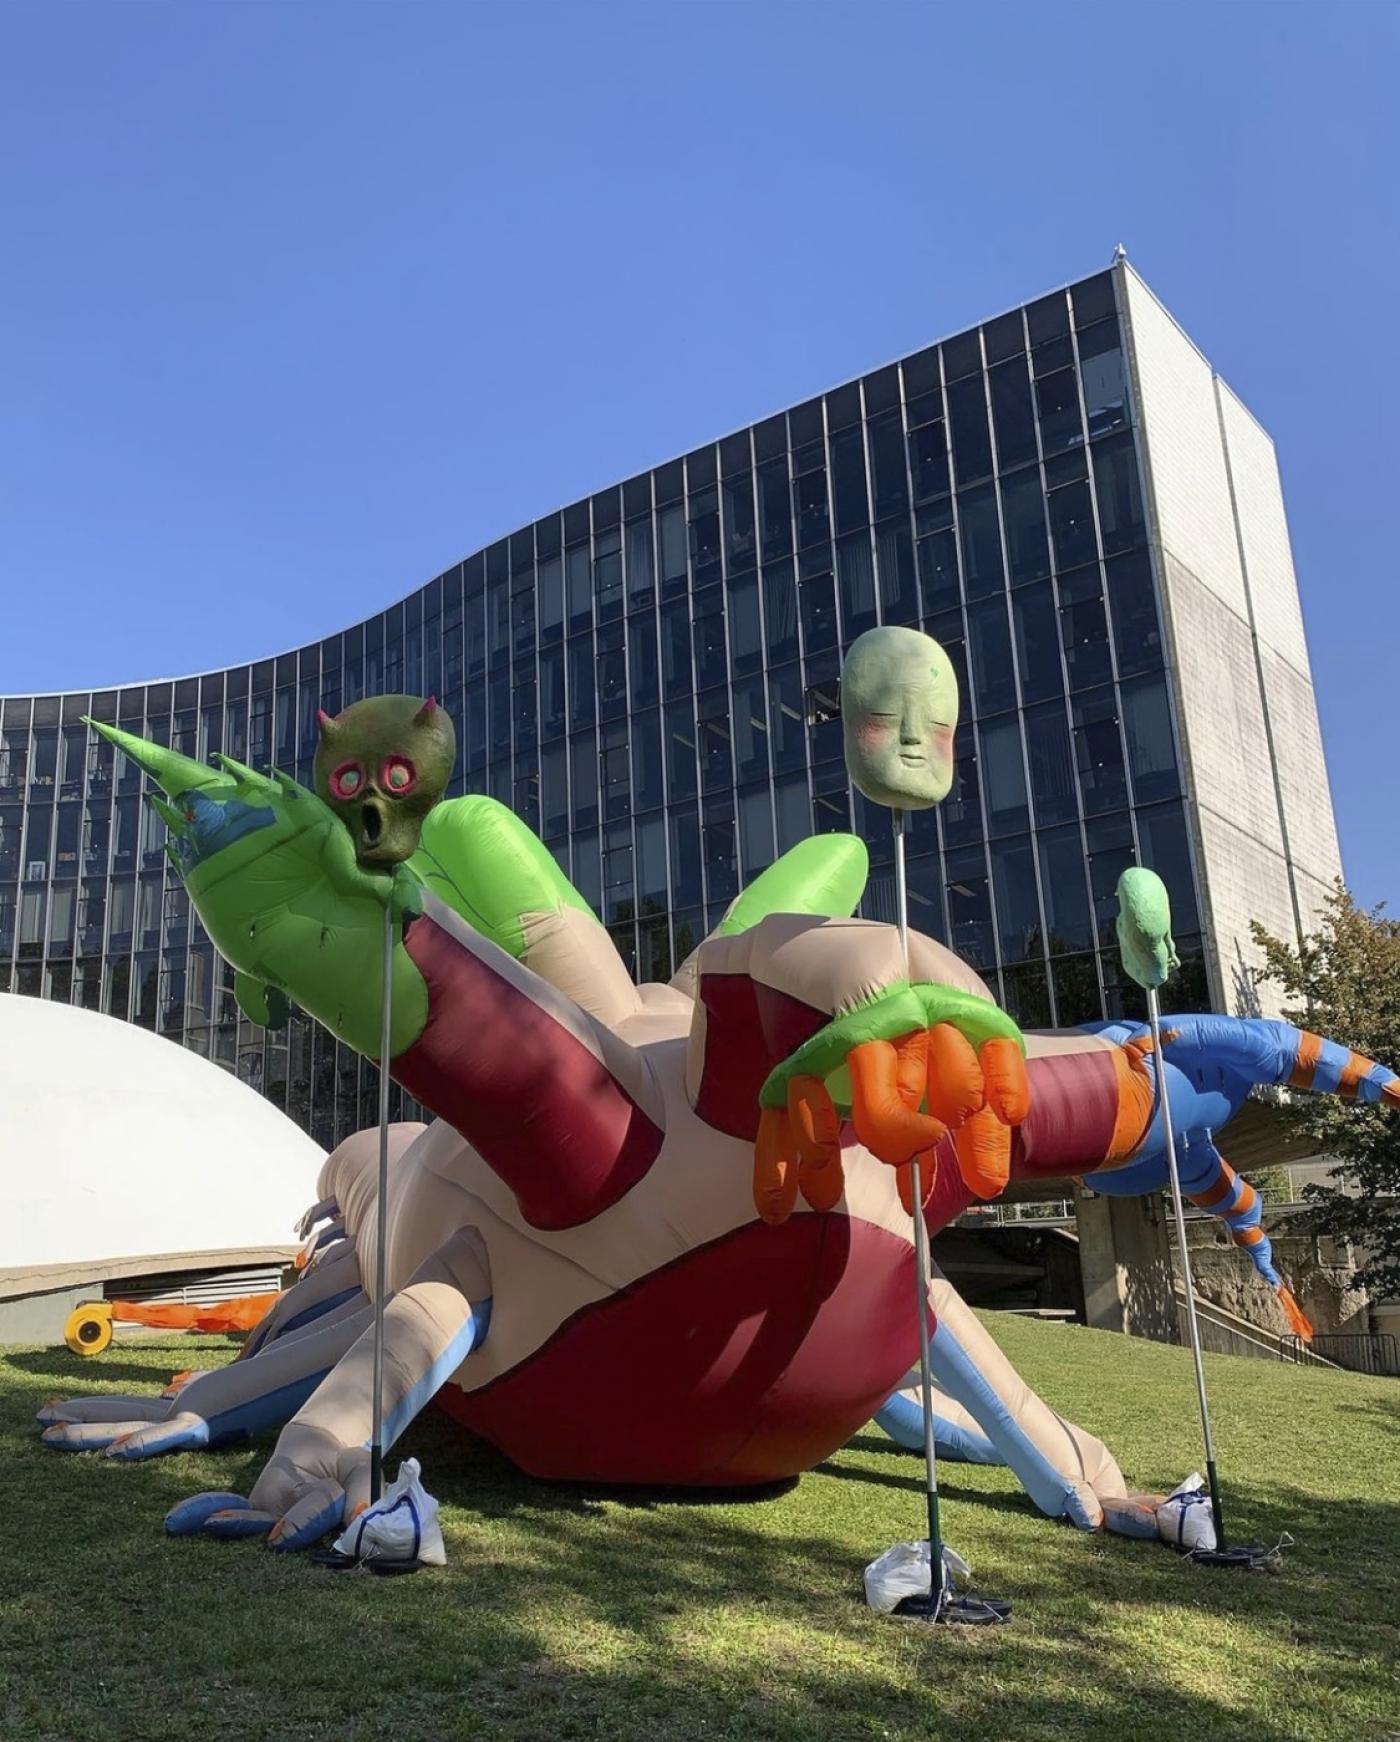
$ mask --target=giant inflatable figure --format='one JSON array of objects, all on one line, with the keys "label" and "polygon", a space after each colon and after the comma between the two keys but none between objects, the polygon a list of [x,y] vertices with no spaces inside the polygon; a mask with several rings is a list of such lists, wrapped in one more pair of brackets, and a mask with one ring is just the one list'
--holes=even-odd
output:
[{"label": "giant inflatable figure", "polygon": [[[535,1475],[626,1484],[755,1484],[795,1475],[830,1455],[893,1397],[916,1354],[910,1221],[899,1187],[913,1155],[936,1155],[926,1223],[935,1232],[976,1199],[988,1151],[1006,1154],[1011,1178],[1091,1177],[1096,1188],[1148,1189],[1159,1176],[1159,1082],[1201,1161],[1200,1194],[1237,1217],[1250,1214],[1211,1140],[1255,1083],[1293,1083],[1400,1101],[1392,1072],[1281,1023],[1174,1017],[1163,1062],[1130,1025],[1022,1037],[975,973],[935,941],[912,933],[907,975],[895,928],[851,918],[866,879],[864,846],[841,834],[807,840],[757,879],[668,985],[633,985],[606,933],[533,833],[492,799],[468,795],[422,812],[418,760],[438,754],[431,704],[381,704],[323,723],[325,796],[222,757],[219,771],[107,726],[97,728],[160,783],[173,860],[214,943],[237,970],[243,1006],[275,1022],[289,998],[367,1056],[378,1052],[384,910],[393,918],[392,1073],[436,1118],[393,1130],[385,1276],[374,1275],[376,1132],[349,1139],[325,1163],[317,1212],[330,1222],[313,1262],[229,1367],[197,1376],[168,1398],[82,1400],[45,1410],[47,1444],[131,1460],[283,1426],[251,1496],[203,1495],[174,1508],[171,1531],[266,1535],[282,1550],[308,1546],[366,1501],[371,1413],[369,1299],[387,1293],[386,1430],[390,1442],[435,1395],[455,1419]],[[1096,1525],[1122,1478],[1067,1426],[1025,1431],[1017,1380],[945,1297],[945,1386],[1050,1511]]]}]

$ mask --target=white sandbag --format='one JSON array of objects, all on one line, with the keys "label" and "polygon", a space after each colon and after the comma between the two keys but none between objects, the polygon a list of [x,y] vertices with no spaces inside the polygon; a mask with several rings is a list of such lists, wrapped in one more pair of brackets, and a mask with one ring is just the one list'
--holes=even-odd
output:
[{"label": "white sandbag", "polygon": [[1214,1551],[1217,1543],[1210,1499],[1200,1472],[1193,1472],[1156,1509],[1158,1532],[1163,1541],[1186,1551]]},{"label": "white sandbag", "polygon": [[[903,1542],[895,1544],[864,1570],[864,1585],[868,1606],[878,1613],[891,1613],[904,1598],[929,1595],[931,1587],[929,1543],[927,1539],[917,1542]],[[950,1585],[957,1581],[966,1582],[970,1576],[970,1567],[960,1555],[946,1545],[943,1550],[945,1578]]]},{"label": "white sandbag", "polygon": [[379,1502],[357,1516],[334,1543],[335,1551],[358,1560],[413,1561],[435,1566],[445,1565],[445,1548],[438,1517],[438,1502],[424,1489],[420,1481],[421,1469],[417,1460],[410,1458],[401,1463],[397,1480],[387,1488]]}]

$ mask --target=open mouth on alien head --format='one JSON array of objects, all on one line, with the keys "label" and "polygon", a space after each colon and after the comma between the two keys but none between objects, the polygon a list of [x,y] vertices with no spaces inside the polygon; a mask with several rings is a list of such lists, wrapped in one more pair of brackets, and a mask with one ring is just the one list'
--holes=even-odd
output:
[{"label": "open mouth on alien head", "polygon": [[361,816],[361,834],[364,847],[372,851],[380,843],[384,830],[383,819],[377,805],[367,804],[362,807]]}]

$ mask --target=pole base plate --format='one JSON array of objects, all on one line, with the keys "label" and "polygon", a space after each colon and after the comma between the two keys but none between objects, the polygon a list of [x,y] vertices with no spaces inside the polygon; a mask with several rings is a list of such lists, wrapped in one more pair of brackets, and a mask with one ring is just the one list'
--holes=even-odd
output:
[{"label": "pole base plate", "polygon": [[1223,1549],[1183,1551],[1183,1558],[1204,1566],[1250,1571],[1275,1570],[1281,1563],[1280,1548],[1267,1549],[1258,1545],[1235,1545]]},{"label": "pole base plate", "polygon": [[929,1624],[977,1626],[1007,1624],[1012,1618],[1012,1604],[1008,1600],[985,1597],[969,1592],[945,1592],[940,1603],[931,1593],[904,1598],[892,1612],[895,1616]]},{"label": "pole base plate", "polygon": [[418,1560],[387,1560],[373,1556],[361,1559],[331,1549],[308,1557],[312,1564],[333,1572],[344,1572],[363,1569],[377,1576],[394,1576],[411,1574],[423,1570],[424,1563]]}]

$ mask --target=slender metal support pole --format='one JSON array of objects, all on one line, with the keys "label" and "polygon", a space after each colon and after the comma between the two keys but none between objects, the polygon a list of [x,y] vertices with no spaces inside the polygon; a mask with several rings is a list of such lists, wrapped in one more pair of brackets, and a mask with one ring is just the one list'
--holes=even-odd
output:
[{"label": "slender metal support pole", "polygon": [[372,1372],[373,1404],[371,1450],[371,1503],[377,1503],[383,1492],[383,1405],[384,1315],[386,1307],[388,1154],[392,976],[394,940],[391,907],[386,902],[384,919],[383,982],[381,1037],[379,1064],[379,1139],[376,1230],[375,1295],[373,1310],[373,1353]]},{"label": "slender metal support pole", "polygon": [[[916,1155],[912,1162],[913,1220],[920,1358],[920,1375],[931,1577],[930,1595],[935,1619],[944,1594],[945,1580],[936,1471],[936,1458],[928,1313],[930,1267],[927,1234],[922,1208],[923,1196],[920,1161]],[[906,869],[903,810],[893,810],[894,827],[897,922],[907,977],[909,970]]]},{"label": "slender metal support pole", "polygon": [[1201,1345],[1183,1206],[1161,1040],[1160,1011],[1157,990],[1148,988],[1147,998],[1166,1142],[1166,1150],[1185,1294],[1188,1331],[1192,1351],[1202,1427],[1212,1511],[1218,1549],[1222,1551],[1227,1547],[1214,1455]]}]

